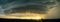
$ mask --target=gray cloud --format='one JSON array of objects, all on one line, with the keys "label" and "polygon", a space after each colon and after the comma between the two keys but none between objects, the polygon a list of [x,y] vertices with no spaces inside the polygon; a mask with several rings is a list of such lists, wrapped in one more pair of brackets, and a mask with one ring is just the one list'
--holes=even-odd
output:
[{"label": "gray cloud", "polygon": [[[23,0],[13,0],[13,1],[11,0],[9,1],[7,0],[6,1],[3,0],[3,1],[1,1],[0,3],[2,3],[1,7],[0,7],[0,15],[2,12],[3,14],[11,14],[11,13],[17,13],[17,12],[25,12],[25,11],[36,12],[36,13],[46,13],[46,11],[51,12],[46,14],[48,14],[46,18],[49,19],[49,18],[60,18],[59,13],[60,13],[60,11],[59,10],[60,8],[59,7],[55,7],[51,5],[55,5],[56,3],[54,1],[52,2],[51,1],[48,1],[46,2],[46,0],[40,0],[40,1],[38,0],[36,1],[36,0],[27,0],[23,2]],[[26,1],[28,1],[26,2]],[[39,2],[38,2],[39,1]],[[3,3],[2,2],[3,2]],[[54,8],[53,7],[54,7]]]}]

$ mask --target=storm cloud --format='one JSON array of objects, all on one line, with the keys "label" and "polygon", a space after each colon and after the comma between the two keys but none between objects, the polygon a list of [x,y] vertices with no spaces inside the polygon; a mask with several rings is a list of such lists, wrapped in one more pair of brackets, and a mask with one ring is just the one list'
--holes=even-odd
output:
[{"label": "storm cloud", "polygon": [[0,14],[3,15],[1,14],[6,15],[7,14],[8,15],[14,13],[19,13],[27,11],[34,13],[44,14],[48,14],[46,15],[46,19],[47,19],[51,18],[49,19],[56,18],[60,18],[59,15],[60,10],[59,12],[59,10],[60,8],[58,4],[57,6],[54,0],[1,0],[0,3]]}]

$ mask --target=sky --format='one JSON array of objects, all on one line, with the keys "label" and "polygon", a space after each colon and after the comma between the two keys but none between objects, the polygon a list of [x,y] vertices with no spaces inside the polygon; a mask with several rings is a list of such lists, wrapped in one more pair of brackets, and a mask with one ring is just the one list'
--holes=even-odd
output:
[{"label": "sky", "polygon": [[59,14],[60,10],[59,12],[60,7],[59,6],[59,2],[57,0],[58,5],[56,5],[56,3],[52,0],[0,0],[0,15],[4,15],[8,14],[8,15],[13,13],[17,13],[20,12],[18,13],[28,11],[33,13],[37,13],[41,14],[44,13],[42,14],[47,13],[46,18],[49,18],[47,19],[52,18],[60,18]]}]

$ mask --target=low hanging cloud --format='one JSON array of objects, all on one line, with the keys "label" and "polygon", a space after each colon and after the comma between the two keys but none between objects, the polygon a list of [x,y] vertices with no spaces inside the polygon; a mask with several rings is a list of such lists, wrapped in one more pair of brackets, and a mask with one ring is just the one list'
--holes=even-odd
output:
[{"label": "low hanging cloud", "polygon": [[[11,14],[11,12],[17,13],[19,11],[19,12],[24,12],[24,9],[25,11],[28,11],[28,10],[31,11],[32,10],[33,13],[35,11],[36,13],[42,13],[43,12],[44,13],[44,11],[48,14],[44,16],[46,16],[45,19],[56,19],[56,18],[60,18],[59,16],[59,13],[60,11],[59,11],[59,7],[54,7],[54,6],[53,7],[49,7],[51,5],[52,6],[53,3],[49,4],[50,2],[46,2],[44,3],[43,2],[39,4],[38,3],[24,3],[23,5],[22,3],[18,3],[18,1],[14,1],[9,3],[6,3],[6,4],[0,5],[0,14],[1,16],[8,16],[6,14],[10,15],[8,13],[10,13]],[[28,9],[29,6],[31,7]],[[14,8],[17,8],[17,9],[14,9]],[[46,3],[48,3],[47,5]],[[37,8],[35,9],[35,7]],[[45,11],[45,9],[47,10]],[[15,10],[15,11],[12,11]],[[54,4],[54,5],[56,5]],[[31,8],[33,8],[31,9]],[[29,14],[29,15],[31,15]],[[22,7],[23,7],[23,8]],[[25,8],[24,8],[25,7]],[[18,8],[19,8],[19,9]],[[22,9],[21,9],[22,8]],[[37,9],[38,8],[38,9]],[[17,9],[18,9],[18,10]],[[26,10],[25,10],[26,9]],[[36,9],[37,9],[37,10]],[[13,14],[13,13],[12,14]],[[16,15],[15,16],[16,16]]]}]

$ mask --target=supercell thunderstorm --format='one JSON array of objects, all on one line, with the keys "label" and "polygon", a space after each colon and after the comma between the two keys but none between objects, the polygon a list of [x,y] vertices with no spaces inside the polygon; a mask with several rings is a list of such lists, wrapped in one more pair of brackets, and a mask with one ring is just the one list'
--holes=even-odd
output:
[{"label": "supercell thunderstorm", "polygon": [[[59,5],[55,5],[57,4],[54,2],[54,0],[49,1],[51,0],[45,1],[47,0],[43,0],[37,1],[39,0],[35,1],[37,0],[28,0],[30,1],[26,0],[27,1],[21,0],[22,1],[18,0],[8,0],[10,1],[6,0],[7,1],[1,0],[0,5],[0,18],[10,18],[8,17],[13,18],[17,18],[18,20],[18,18],[22,19],[26,18],[27,19],[31,19],[28,17],[32,17],[30,18],[35,19],[35,17],[38,19],[42,18],[45,19],[55,19],[60,18],[59,14],[60,10],[58,9],[60,9]],[[4,2],[3,3],[3,1],[4,1]],[[19,3],[19,1],[20,1],[20,2]],[[24,1],[24,2],[23,3],[23,1]],[[37,4],[37,2],[38,2],[38,3]]]}]

